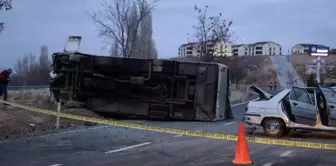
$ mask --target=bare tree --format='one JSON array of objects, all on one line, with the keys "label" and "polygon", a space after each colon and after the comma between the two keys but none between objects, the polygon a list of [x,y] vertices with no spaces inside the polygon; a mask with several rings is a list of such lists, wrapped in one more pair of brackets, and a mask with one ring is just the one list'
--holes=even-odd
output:
[{"label": "bare tree", "polygon": [[114,56],[118,57],[120,55],[119,51],[119,47],[117,42],[118,41],[114,40],[110,50],[110,56]]},{"label": "bare tree", "polygon": [[[4,11],[8,11],[12,9],[12,4],[11,6],[12,0],[0,0],[0,12],[6,10]],[[4,30],[5,26],[4,27],[5,23],[4,22],[0,22],[0,33]]]},{"label": "bare tree", "polygon": [[[216,16],[208,16],[208,6],[205,6],[204,9],[198,8],[200,7],[195,6],[194,8],[197,13],[197,24],[192,27],[195,29],[195,35],[196,39],[199,44],[200,56],[204,58],[205,61],[211,61],[213,58],[217,53],[221,53],[222,49],[217,50],[211,50],[207,49],[207,44],[208,44],[212,43],[214,46],[221,42],[225,43],[228,42],[233,34],[229,30],[232,24],[232,21],[228,21],[222,18],[222,14],[220,13]],[[219,49],[217,48],[213,47],[216,49]]]},{"label": "bare tree", "polygon": [[12,83],[16,85],[45,85],[49,84],[50,61],[49,58],[48,47],[44,45],[45,46],[41,46],[41,50],[40,55],[38,58],[32,53],[25,54],[23,57],[19,58],[14,66],[14,68],[15,74],[14,74],[12,79]]},{"label": "bare tree", "polygon": [[39,71],[38,71],[40,76],[39,80],[39,84],[45,85],[49,84],[49,79],[50,67],[51,63],[49,59],[49,55],[48,48],[46,45],[42,45],[44,46],[41,46],[41,50],[39,60],[39,64],[36,65],[39,67]]},{"label": "bare tree", "polygon": [[140,32],[139,37],[140,35],[139,52],[139,57],[142,58],[149,59],[147,58],[153,59],[157,59],[157,51],[155,47],[155,42],[153,38],[152,37],[153,32],[152,27],[152,12],[146,16],[142,21],[140,25]]},{"label": "bare tree", "polygon": [[151,39],[151,45],[150,43],[151,47],[151,51],[150,49],[151,53],[151,57],[150,58],[154,59],[158,59],[158,53],[156,47],[156,45],[154,39]]},{"label": "bare tree", "polygon": [[25,54],[21,59],[20,57],[14,67],[15,72],[18,76],[18,80],[19,84],[24,85],[29,85],[33,82],[31,81],[36,81],[37,77],[39,73],[35,73],[35,75],[31,75],[30,73],[36,72],[36,71],[38,67],[36,60],[36,56],[32,53],[27,53],[29,54]]},{"label": "bare tree", "polygon": [[114,40],[116,40],[121,49],[121,53],[123,57],[131,57],[131,56],[135,50],[136,46],[138,33],[140,24],[143,19],[150,14],[155,5],[158,0],[154,0],[151,4],[147,4],[147,0],[109,0],[102,3],[102,9],[99,10],[90,14],[94,22],[98,28],[99,36],[105,39],[105,42],[110,45],[111,45]]}]

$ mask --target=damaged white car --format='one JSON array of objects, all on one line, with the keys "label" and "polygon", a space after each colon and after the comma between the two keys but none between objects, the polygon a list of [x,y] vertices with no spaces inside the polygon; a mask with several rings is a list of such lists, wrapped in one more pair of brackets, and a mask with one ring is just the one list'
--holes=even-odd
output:
[{"label": "damaged white car", "polygon": [[246,124],[253,125],[262,126],[265,134],[269,136],[274,136],[279,137],[289,132],[298,129],[329,131],[336,132],[336,114],[335,110],[336,100],[336,92],[331,88],[320,86],[312,88],[310,87],[297,87],[293,86],[292,89],[285,89],[273,96],[272,95],[253,85],[249,88],[259,94],[259,101],[250,101],[247,105],[243,120]]}]

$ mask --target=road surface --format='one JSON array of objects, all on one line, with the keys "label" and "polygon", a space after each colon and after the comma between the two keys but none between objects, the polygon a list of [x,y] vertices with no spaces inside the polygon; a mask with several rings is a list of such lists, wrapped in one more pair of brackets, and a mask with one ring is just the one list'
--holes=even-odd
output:
[{"label": "road surface", "polygon": [[[236,143],[235,141],[229,141],[169,134],[110,126],[103,126],[100,125],[92,127],[85,127],[73,129],[62,129],[51,133],[31,137],[27,137],[0,143],[0,166],[79,166],[129,166],[142,165],[146,166],[181,165],[203,166],[212,165],[232,165]],[[298,164],[306,166],[315,165],[332,166],[336,165],[336,160],[334,157],[335,151],[278,146],[273,145],[255,144],[249,143],[249,150],[252,160],[256,163],[253,165],[268,166],[297,166]],[[199,122],[175,122],[141,121],[132,121],[138,123],[189,129],[203,131],[210,131],[228,133],[237,133],[239,123],[244,112],[245,104],[232,106],[236,119],[234,120],[211,123]],[[330,139],[318,138],[301,138],[305,140],[324,142],[326,141],[336,143],[336,141]]]}]

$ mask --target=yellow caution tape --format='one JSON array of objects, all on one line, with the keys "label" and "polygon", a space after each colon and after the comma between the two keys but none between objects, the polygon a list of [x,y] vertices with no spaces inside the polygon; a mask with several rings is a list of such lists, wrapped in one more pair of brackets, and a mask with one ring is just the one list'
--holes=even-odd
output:
[{"label": "yellow caution tape", "polygon": [[[238,135],[233,135],[218,133],[212,133],[196,131],[177,129],[173,128],[169,128],[154,126],[144,125],[129,123],[117,120],[103,119],[89,117],[76,115],[65,113],[58,113],[54,111],[46,110],[38,108],[31,107],[19,104],[6,101],[0,100],[0,103],[11,105],[11,106],[35,112],[49,115],[58,116],[65,118],[84,121],[102,124],[115,126],[122,127],[137,129],[149,131],[159,132],[173,134],[192,136],[224,140],[231,140],[235,141],[238,139]],[[247,137],[247,141],[252,143],[267,144],[285,146],[309,148],[319,149],[336,150],[336,144],[329,144],[309,142],[297,141],[289,140],[273,139],[267,138],[251,137]]]}]

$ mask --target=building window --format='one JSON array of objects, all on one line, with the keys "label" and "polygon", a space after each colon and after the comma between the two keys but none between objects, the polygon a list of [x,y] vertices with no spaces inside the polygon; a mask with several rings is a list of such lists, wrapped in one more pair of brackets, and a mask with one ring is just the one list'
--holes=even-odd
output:
[{"label": "building window", "polygon": [[192,51],[187,51],[186,54],[192,54]]},{"label": "building window", "polygon": [[207,52],[213,52],[213,49],[207,49]]},{"label": "building window", "polygon": [[185,49],[189,50],[192,50],[192,47],[188,47]]},{"label": "building window", "polygon": [[256,51],[256,55],[262,55],[262,51]]},{"label": "building window", "polygon": [[259,46],[254,49],[258,50],[262,50],[262,46]]}]

